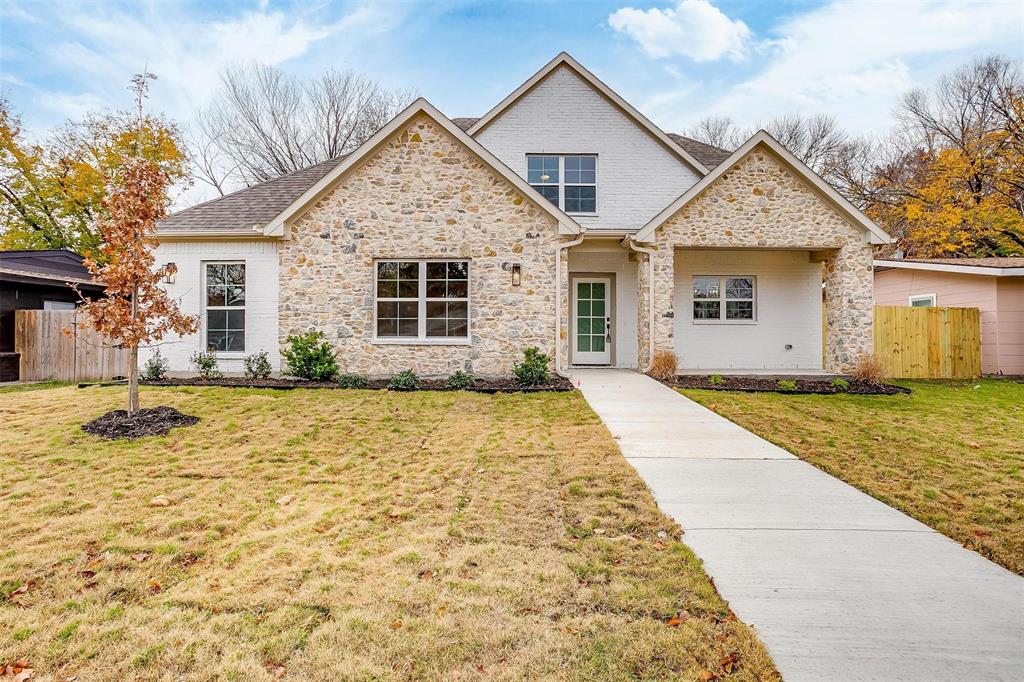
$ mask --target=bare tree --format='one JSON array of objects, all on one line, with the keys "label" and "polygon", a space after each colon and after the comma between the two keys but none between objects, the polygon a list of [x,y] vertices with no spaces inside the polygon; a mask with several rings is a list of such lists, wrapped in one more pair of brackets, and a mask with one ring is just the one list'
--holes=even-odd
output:
[{"label": "bare tree", "polygon": [[744,135],[746,130],[739,127],[731,117],[714,115],[705,117],[689,128],[683,131],[685,135],[705,143],[722,149],[731,150],[738,148],[750,135]]},{"label": "bare tree", "polygon": [[250,185],[280,176],[349,152],[371,136],[414,97],[414,93],[385,89],[378,83],[350,70],[331,70],[312,80],[301,80],[269,65],[253,64],[226,70],[221,76],[222,86],[212,104],[198,115],[199,138],[190,146],[198,177],[221,192],[228,181]]}]

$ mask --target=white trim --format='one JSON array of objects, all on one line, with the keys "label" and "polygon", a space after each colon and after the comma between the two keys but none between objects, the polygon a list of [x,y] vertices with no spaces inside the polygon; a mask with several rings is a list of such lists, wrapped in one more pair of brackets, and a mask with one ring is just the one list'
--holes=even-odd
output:
[{"label": "white trim", "polygon": [[917,306],[920,307],[937,307],[937,294],[931,293],[927,294],[912,295],[908,297],[908,306],[914,307],[915,301],[929,301],[929,306]]},{"label": "white trim", "polygon": [[[216,357],[225,359],[245,357],[249,344],[249,334],[250,328],[248,310],[248,270],[245,259],[214,259],[210,260],[200,260],[201,273],[200,294],[200,326],[201,352],[213,352]],[[245,299],[242,306],[209,306],[207,286],[208,266],[213,265],[239,265],[243,266],[244,281],[243,292]],[[243,313],[243,349],[239,351],[210,351],[210,346],[208,338],[208,317],[207,313],[209,309],[230,311],[241,309]]]},{"label": "white trim", "polygon": [[563,50],[520,86],[473,124],[467,132],[474,137],[488,126],[506,110],[562,65],[568,67],[630,118],[641,128],[696,171],[701,176],[706,175],[710,170],[705,166],[646,117]]},{"label": "white trim", "polygon": [[[548,187],[558,187],[558,206],[570,216],[577,217],[595,218],[599,217],[599,210],[600,194],[598,190],[599,164],[599,155],[595,153],[569,153],[563,154],[526,152],[527,168],[527,182],[533,187],[537,186]],[[565,159],[569,157],[581,158],[585,157],[594,158],[594,175],[595,179],[593,183],[585,183],[581,182],[567,183],[565,176]],[[595,191],[595,210],[591,212],[567,212],[565,190],[569,186],[574,187],[593,187]],[[529,183],[529,162],[531,158],[542,158],[544,157],[555,157],[558,161],[558,183],[545,182]]]},{"label": "white trim", "polygon": [[944,263],[929,263],[898,260],[874,259],[873,264],[875,268],[897,268],[926,270],[965,274],[974,274],[992,276],[1024,276],[1024,267],[999,268],[995,267],[971,265],[959,265]]},{"label": "white trim", "polygon": [[[585,365],[612,366],[613,362],[612,350],[615,325],[613,313],[613,278],[609,275],[589,276],[585,275],[575,276],[570,272],[570,305],[571,309],[570,322],[570,362],[572,366]],[[578,287],[580,283],[600,283],[605,285],[603,325],[603,334],[594,334],[592,330],[587,336],[600,336],[605,337],[604,351],[579,351],[577,345],[579,332],[578,307]],[[592,320],[594,319],[592,315],[587,315]]]},{"label": "white trim", "polygon": [[[471,312],[472,288],[472,260],[467,258],[382,258],[373,260],[373,327],[371,343],[383,345],[472,345],[472,316]],[[418,262],[417,287],[417,337],[387,336],[378,336],[377,302],[412,302],[412,298],[388,297],[378,297],[378,283],[377,268],[379,263],[399,263]],[[448,263],[459,262],[467,264],[467,292],[464,298],[428,298],[426,294],[427,286],[426,265],[430,263]],[[426,308],[428,302],[466,302],[466,335],[458,337],[432,337],[427,335],[426,330],[427,313]]]},{"label": "white trim", "polygon": [[723,162],[654,217],[634,235],[633,240],[643,243],[656,243],[656,230],[745,157],[758,145],[764,145],[795,173],[810,184],[844,215],[857,225],[865,229],[871,235],[870,244],[885,244],[892,243],[892,238],[791,153],[780,143],[763,129],[756,133]]},{"label": "white trim", "polygon": [[319,199],[334,187],[347,174],[385,145],[399,130],[415,116],[421,113],[426,115],[515,187],[531,201],[558,222],[559,234],[581,234],[584,230],[576,221],[540,195],[520,176],[514,172],[427,101],[423,98],[419,98],[396,116],[343,161],[265,225],[262,229],[263,235],[288,237],[288,227]]},{"label": "white trim", "polygon": [[[691,323],[695,325],[758,325],[758,291],[756,275],[737,273],[727,274],[694,274],[690,276],[690,296],[689,294]],[[698,278],[719,279],[719,297],[715,299],[697,299],[693,297],[693,280]],[[727,299],[725,282],[729,279],[750,279],[752,283],[752,297],[748,299]],[[727,319],[726,314],[726,303],[731,300],[744,302],[749,300],[752,304],[752,318]],[[697,301],[713,301],[719,302],[719,318],[705,318],[697,319],[693,314],[693,303]]]}]

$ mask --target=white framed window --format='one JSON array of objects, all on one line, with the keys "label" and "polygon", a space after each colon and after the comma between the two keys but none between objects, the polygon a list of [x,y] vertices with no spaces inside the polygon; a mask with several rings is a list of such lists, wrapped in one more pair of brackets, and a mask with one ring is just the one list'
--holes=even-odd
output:
[{"label": "white framed window", "polygon": [[933,307],[937,305],[937,295],[933,293],[931,294],[909,296],[909,305],[912,307]]},{"label": "white framed window", "polygon": [[752,323],[756,321],[756,278],[752,276],[716,276],[703,275],[692,277],[692,310],[694,323]]},{"label": "white framed window", "polygon": [[379,341],[456,343],[469,341],[469,272],[470,264],[468,260],[380,260],[375,262],[375,302],[374,337]]},{"label": "white framed window", "polygon": [[43,300],[43,310],[52,311],[70,311],[75,310],[75,303],[67,301]]},{"label": "white framed window", "polygon": [[204,292],[204,332],[207,349],[219,353],[243,353],[245,349],[246,315],[245,305],[246,299],[246,272],[245,263],[240,261],[231,262],[204,262],[203,288]]},{"label": "white framed window", "polygon": [[551,155],[529,154],[527,158],[527,179],[529,184],[543,196],[569,214],[582,215],[595,215],[597,211],[597,156],[592,154],[578,155]]}]

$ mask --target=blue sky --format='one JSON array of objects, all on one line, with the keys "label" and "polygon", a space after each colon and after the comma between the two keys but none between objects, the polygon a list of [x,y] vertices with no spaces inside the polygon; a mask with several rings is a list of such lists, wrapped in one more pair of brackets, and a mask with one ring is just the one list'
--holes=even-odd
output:
[{"label": "blue sky", "polygon": [[709,0],[554,2],[179,2],[23,2],[0,0],[0,87],[34,133],[91,110],[128,106],[127,79],[147,64],[157,75],[150,104],[186,125],[215,88],[220,70],[236,61],[255,60],[275,64],[294,74],[315,74],[330,66],[352,67],[393,87],[413,88],[452,117],[481,115],[561,50],[569,52],[661,126],[677,132],[706,114],[727,114],[747,125],[787,112],[834,114],[852,132],[883,131],[892,125],[892,110],[902,91],[931,83],[939,74],[980,55],[995,53],[1024,57],[1024,1],[969,2],[943,0],[906,2]]}]

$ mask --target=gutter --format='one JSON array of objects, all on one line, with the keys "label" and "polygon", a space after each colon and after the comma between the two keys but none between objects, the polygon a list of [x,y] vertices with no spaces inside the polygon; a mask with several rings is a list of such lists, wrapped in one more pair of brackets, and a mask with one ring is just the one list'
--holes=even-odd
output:
[{"label": "gutter", "polygon": [[648,255],[648,304],[649,308],[648,313],[648,355],[647,364],[639,369],[643,373],[648,373],[653,365],[655,348],[654,337],[654,314],[655,310],[654,301],[654,250],[650,248],[638,246],[632,235],[623,240],[631,250]]},{"label": "gutter", "polygon": [[569,373],[562,368],[561,351],[561,267],[562,252],[583,242],[585,234],[581,232],[576,240],[559,244],[556,250],[555,276],[556,282],[556,330],[555,367],[556,374],[566,379],[570,379]]}]

